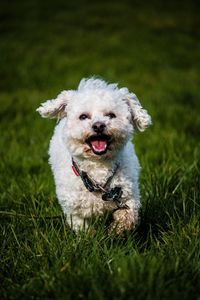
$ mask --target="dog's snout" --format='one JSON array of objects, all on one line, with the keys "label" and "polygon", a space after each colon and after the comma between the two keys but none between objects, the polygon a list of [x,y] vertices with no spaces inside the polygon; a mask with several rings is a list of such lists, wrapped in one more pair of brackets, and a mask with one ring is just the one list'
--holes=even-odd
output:
[{"label": "dog's snout", "polygon": [[105,131],[106,125],[102,122],[95,122],[92,126],[93,130],[97,133],[103,133],[104,129]]}]

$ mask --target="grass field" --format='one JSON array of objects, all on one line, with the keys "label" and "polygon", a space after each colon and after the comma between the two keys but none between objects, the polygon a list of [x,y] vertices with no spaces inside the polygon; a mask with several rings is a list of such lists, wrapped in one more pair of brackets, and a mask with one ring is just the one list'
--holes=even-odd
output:
[{"label": "grass field", "polygon": [[[80,0],[72,1],[23,0],[19,1],[1,1],[0,6],[0,105],[0,227],[0,299],[84,299],[95,300],[114,299],[118,300],[139,299],[151,300],[180,299],[200,299],[200,230],[199,226],[200,208],[200,73],[200,42],[198,1],[150,1],[146,4],[141,1],[99,1]],[[54,183],[48,163],[48,144],[56,121],[42,119],[35,111],[41,101],[52,98],[62,90],[75,88],[81,78],[94,74],[100,75],[110,82],[119,82],[120,86],[126,86],[137,94],[143,105],[152,116],[153,124],[145,133],[135,134],[134,141],[142,167],[140,184],[142,197],[141,224],[136,231],[119,238],[105,235],[105,225],[100,222],[95,238],[86,233],[76,236],[66,230],[62,213],[55,196]]]}]

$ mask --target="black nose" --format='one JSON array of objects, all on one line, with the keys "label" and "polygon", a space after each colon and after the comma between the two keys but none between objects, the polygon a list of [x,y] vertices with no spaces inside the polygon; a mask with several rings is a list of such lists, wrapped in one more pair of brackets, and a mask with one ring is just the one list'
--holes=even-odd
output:
[{"label": "black nose", "polygon": [[98,133],[103,133],[103,132],[106,127],[106,125],[104,123],[100,122],[95,122],[92,127],[95,132]]}]

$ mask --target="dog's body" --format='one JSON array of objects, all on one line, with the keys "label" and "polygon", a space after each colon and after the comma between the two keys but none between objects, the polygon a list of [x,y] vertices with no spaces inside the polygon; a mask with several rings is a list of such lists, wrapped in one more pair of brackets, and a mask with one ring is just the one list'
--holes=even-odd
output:
[{"label": "dog's body", "polygon": [[[82,80],[77,91],[67,91],[63,92],[54,100],[48,101],[41,106],[38,110],[43,117],[59,117],[63,118],[56,127],[50,145],[49,153],[50,157],[50,161],[56,185],[56,191],[59,202],[66,216],[67,223],[76,231],[87,227],[87,221],[93,214],[101,215],[108,211],[113,211],[113,222],[110,227],[110,231],[114,230],[118,233],[131,229],[138,223],[138,213],[140,206],[140,198],[138,184],[138,179],[140,166],[131,141],[131,137],[135,127],[142,131],[150,124],[151,120],[148,114],[141,106],[135,95],[131,93],[125,88],[120,89],[114,84],[108,84],[99,79],[90,78],[86,80]],[[118,193],[113,195],[117,188]]]}]

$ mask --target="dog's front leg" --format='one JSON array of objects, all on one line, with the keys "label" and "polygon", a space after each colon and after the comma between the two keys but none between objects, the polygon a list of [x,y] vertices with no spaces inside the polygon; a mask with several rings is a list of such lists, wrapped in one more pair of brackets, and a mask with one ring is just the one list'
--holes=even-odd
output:
[{"label": "dog's front leg", "polygon": [[117,209],[113,214],[113,221],[110,225],[108,230],[109,234],[114,233],[117,235],[121,235],[124,231],[128,231],[133,229],[135,227],[134,216],[133,210],[129,208],[128,209],[124,208],[122,209]]},{"label": "dog's front leg", "polygon": [[78,215],[74,214],[69,214],[71,215],[68,215],[66,219],[67,221],[67,223],[71,229],[77,233],[80,231],[86,231],[88,228],[88,223],[86,219]]}]

